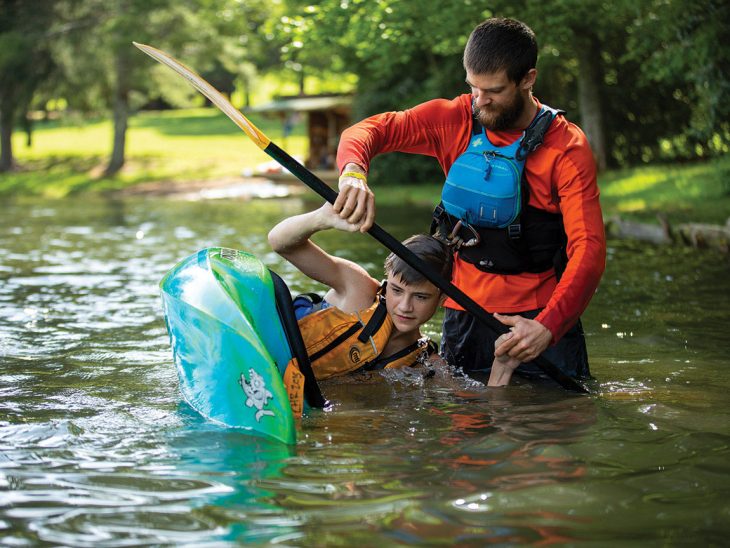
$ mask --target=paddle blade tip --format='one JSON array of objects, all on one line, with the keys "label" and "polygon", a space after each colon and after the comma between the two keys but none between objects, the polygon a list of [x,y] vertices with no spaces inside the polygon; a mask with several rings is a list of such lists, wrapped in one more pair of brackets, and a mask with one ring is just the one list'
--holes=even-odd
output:
[{"label": "paddle blade tip", "polygon": [[159,50],[150,46],[146,44],[141,44],[140,42],[136,42],[132,39],[132,44],[139,50],[148,55],[154,59],[157,59],[158,54]]}]

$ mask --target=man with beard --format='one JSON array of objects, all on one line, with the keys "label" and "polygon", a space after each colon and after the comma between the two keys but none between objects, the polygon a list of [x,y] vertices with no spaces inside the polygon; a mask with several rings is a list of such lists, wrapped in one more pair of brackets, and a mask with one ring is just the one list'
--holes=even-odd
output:
[{"label": "man with beard", "polygon": [[[452,170],[475,147],[496,147],[483,153],[488,162],[469,185],[491,184],[491,159],[498,156],[512,144],[519,145],[526,129],[532,131],[544,114],[550,114],[541,144],[527,154],[521,178],[515,175],[517,217],[509,226],[473,229],[472,246],[457,247],[452,282],[506,325],[512,333],[494,345],[497,335],[448,299],[443,324],[442,354],[449,363],[462,367],[467,373],[490,371],[493,356],[517,358],[522,363],[516,373],[528,376],[540,376],[540,370],[530,362],[541,354],[574,379],[590,377],[580,318],[598,285],[605,266],[605,240],[594,159],[584,133],[555,110],[541,104],[531,93],[536,79],[537,44],[533,31],[522,22],[494,17],[481,23],[471,34],[464,52],[464,67],[470,92],[452,100],[436,99],[407,110],[375,115],[346,130],[341,137],[337,160],[341,171],[339,196],[333,210],[353,223],[363,219],[362,232],[371,227],[375,212],[373,192],[366,186],[370,160],[378,154],[395,151],[435,156],[447,176],[447,185],[460,186],[464,171],[456,175]],[[457,245],[470,239],[468,234],[459,240],[458,228],[450,233]],[[493,370],[491,378],[501,377],[504,385],[509,382],[511,370],[502,375]],[[477,209],[482,204],[464,204]],[[462,217],[463,226],[470,222]]]}]

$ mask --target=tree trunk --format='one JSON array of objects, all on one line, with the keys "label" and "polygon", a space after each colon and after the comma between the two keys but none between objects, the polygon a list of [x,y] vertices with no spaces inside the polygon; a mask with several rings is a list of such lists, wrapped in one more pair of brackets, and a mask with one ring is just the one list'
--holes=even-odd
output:
[{"label": "tree trunk", "polygon": [[607,156],[600,90],[602,84],[600,50],[596,37],[592,35],[583,35],[577,42],[578,46],[577,53],[579,69],[578,80],[578,94],[581,122],[581,126],[587,137],[593,151],[599,171],[604,171],[607,166]]},{"label": "tree trunk", "polygon": [[247,108],[251,106],[251,102],[250,101],[251,97],[250,84],[248,78],[242,78],[242,83],[244,99],[244,108]]},{"label": "tree trunk", "polygon": [[23,118],[23,128],[26,134],[26,147],[31,149],[32,145],[33,125],[33,121],[28,111]]},{"label": "tree trunk", "polygon": [[116,74],[116,83],[113,110],[113,118],[114,122],[113,135],[113,148],[110,161],[105,171],[105,176],[113,176],[123,167],[125,160],[126,133],[128,125],[129,109],[129,65],[126,53],[117,53],[115,64]]},{"label": "tree trunk", "polygon": [[15,162],[12,147],[13,117],[11,109],[5,108],[0,113],[0,172],[6,172],[12,170],[15,166]]}]

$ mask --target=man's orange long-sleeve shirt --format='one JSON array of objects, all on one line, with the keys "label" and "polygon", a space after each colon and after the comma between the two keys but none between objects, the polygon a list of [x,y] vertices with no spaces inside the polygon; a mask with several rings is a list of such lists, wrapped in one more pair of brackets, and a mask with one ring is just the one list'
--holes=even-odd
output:
[{"label": "man's orange long-sleeve shirt", "polygon": [[[505,313],[514,313],[543,308],[536,319],[551,331],[555,343],[577,321],[587,306],[597,287],[605,267],[606,244],[594,161],[590,147],[582,130],[559,115],[551,125],[541,146],[527,157],[525,169],[529,191],[529,204],[537,208],[562,215],[567,238],[568,264],[558,284],[554,271],[508,275],[487,273],[456,257],[452,280],[454,284],[487,310]],[[377,114],[343,131],[336,159],[341,172],[348,162],[356,163],[368,171],[371,158],[379,154],[396,151],[433,156],[438,160],[445,174],[459,155],[466,150],[471,137],[472,123],[472,95],[464,94],[452,100],[436,99],[404,111]],[[521,131],[504,131],[494,132],[487,130],[490,141],[499,147],[509,144],[521,136]],[[444,306],[456,309],[462,308],[449,298]]]}]

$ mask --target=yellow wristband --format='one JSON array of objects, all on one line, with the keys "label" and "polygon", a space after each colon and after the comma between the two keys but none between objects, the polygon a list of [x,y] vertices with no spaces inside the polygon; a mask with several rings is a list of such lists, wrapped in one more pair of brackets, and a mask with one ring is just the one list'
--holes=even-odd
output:
[{"label": "yellow wristband", "polygon": [[340,177],[352,177],[361,180],[366,183],[367,179],[366,175],[363,174],[358,172],[352,171],[346,171],[348,172],[343,172]]}]

